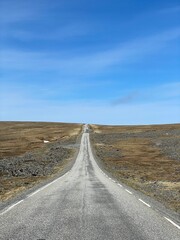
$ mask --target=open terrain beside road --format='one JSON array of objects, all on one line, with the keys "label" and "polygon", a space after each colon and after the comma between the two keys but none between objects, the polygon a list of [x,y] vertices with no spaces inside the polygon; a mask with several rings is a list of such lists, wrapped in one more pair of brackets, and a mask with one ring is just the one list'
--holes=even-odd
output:
[{"label": "open terrain beside road", "polygon": [[77,144],[77,138],[79,137],[82,130],[82,124],[53,123],[39,122],[0,122],[0,201],[4,201],[13,197],[19,193],[35,185],[36,184],[46,180],[56,174],[66,171],[67,168],[72,166],[75,153],[79,148],[79,144]]},{"label": "open terrain beside road", "polygon": [[92,153],[89,138],[89,133],[87,133],[87,126],[85,126],[85,132],[82,136],[81,144],[79,153],[75,163],[71,170],[61,177],[46,185],[11,205],[0,211],[0,239],[7,240],[21,240],[25,239],[32,240],[38,239],[51,240],[67,239],[78,240],[138,240],[180,240],[180,229],[179,222],[172,219],[170,215],[157,211],[155,205],[151,206],[144,198],[139,198],[138,193],[115,181],[102,172],[95,161]]},{"label": "open terrain beside road", "polygon": [[91,141],[95,150],[95,153],[99,162],[104,169],[117,179],[134,188],[156,199],[162,203],[167,207],[179,212],[180,212],[180,124],[172,124],[168,125],[158,125],[136,126],[113,126],[91,125]]}]

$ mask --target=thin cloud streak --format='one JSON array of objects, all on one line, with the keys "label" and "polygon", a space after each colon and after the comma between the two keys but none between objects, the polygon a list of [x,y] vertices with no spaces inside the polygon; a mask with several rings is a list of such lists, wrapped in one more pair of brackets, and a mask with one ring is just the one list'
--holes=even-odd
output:
[{"label": "thin cloud streak", "polygon": [[67,52],[67,57],[60,58],[58,53],[54,54],[50,52],[28,52],[9,49],[1,51],[1,69],[19,69],[42,70],[46,69],[53,70],[60,70],[66,73],[72,72],[75,74],[91,73],[104,70],[106,68],[111,66],[116,65],[126,64],[138,61],[148,55],[151,55],[164,48],[173,40],[179,39],[180,35],[180,28],[168,30],[160,34],[140,39],[138,39],[115,48],[97,53],[87,55],[83,55],[79,57],[69,57],[70,53]]},{"label": "thin cloud streak", "polygon": [[48,30],[48,32],[43,31],[41,32],[34,32],[33,30],[31,31],[15,29],[14,28],[10,30],[4,31],[1,32],[1,37],[5,39],[13,38],[14,39],[22,41],[50,41],[50,40],[54,41],[58,41],[62,40],[63,41],[69,39],[71,39],[75,37],[85,36],[89,34],[89,25],[84,23],[85,24],[81,24],[77,22],[78,23],[69,23],[55,30]]},{"label": "thin cloud streak", "polygon": [[[171,123],[179,122],[180,119],[179,102],[176,95],[167,100],[169,96],[168,88],[172,92],[178,87],[180,83],[176,82],[171,82],[173,83],[160,85],[151,89],[151,92],[158,92],[158,96],[154,93],[150,96],[150,89],[142,89],[137,92],[133,92],[121,99],[121,104],[119,104],[114,107],[108,104],[107,99],[102,99],[98,101],[97,99],[92,100],[84,99],[63,100],[57,99],[51,101],[45,97],[43,91],[39,91],[36,95],[36,89],[30,89],[25,86],[19,86],[8,88],[4,88],[3,92],[0,96],[0,107],[1,111],[0,116],[0,120],[12,120],[47,121],[84,122],[104,124],[140,124],[147,123],[145,124],[158,123]],[[150,101],[147,99],[146,101],[140,102],[135,101],[135,93],[140,94],[142,93],[151,97]],[[166,89],[166,91],[162,91],[162,89]],[[126,104],[122,104],[122,102],[126,102]]]},{"label": "thin cloud streak", "polygon": [[111,105],[114,106],[116,106],[124,104],[128,104],[132,103],[138,98],[139,94],[137,91],[134,91],[130,93],[129,94],[114,100],[115,101],[112,101]]},{"label": "thin cloud streak", "polygon": [[128,94],[125,95],[112,101],[111,104],[112,106],[129,105],[135,104],[139,102],[150,103],[166,101],[168,100],[172,102],[176,103],[180,105],[180,81],[171,81],[171,82],[167,84],[163,84],[156,86],[154,86],[150,88],[133,91]]},{"label": "thin cloud streak", "polygon": [[[174,81],[169,81],[169,83],[163,84],[155,87],[155,86],[150,88],[143,92],[141,94],[142,99],[145,99],[145,101],[153,102],[162,100],[167,101],[167,100],[172,101],[172,100],[176,101],[179,105],[180,107],[180,81],[172,82]],[[180,113],[180,110],[179,111]]]},{"label": "thin cloud streak", "polygon": [[[180,113],[178,112],[179,106],[176,102],[172,101],[158,101],[154,103],[142,103],[130,105],[123,105],[116,108],[112,108],[111,106],[106,106],[101,104],[91,103],[85,101],[75,102],[53,103],[53,104],[48,101],[44,101],[40,102],[28,102],[17,107],[12,108],[10,113],[7,108],[3,107],[1,110],[0,119],[1,121],[6,120],[10,120],[47,121],[51,121],[72,122],[72,114],[73,116],[73,122],[83,122],[105,124],[136,124],[173,123],[179,122],[180,117]],[[9,107],[11,106],[9,103]]]},{"label": "thin cloud streak", "polygon": [[164,14],[174,14],[180,12],[180,6],[177,5],[177,6],[169,8],[162,9],[158,11],[157,12],[157,13]]},{"label": "thin cloud streak", "polygon": [[13,0],[2,0],[0,7],[1,7],[0,15],[1,23],[4,24],[12,24],[16,22],[20,22],[32,20],[39,17],[40,13],[39,2],[38,4],[34,2],[28,1],[16,0],[16,4]]}]

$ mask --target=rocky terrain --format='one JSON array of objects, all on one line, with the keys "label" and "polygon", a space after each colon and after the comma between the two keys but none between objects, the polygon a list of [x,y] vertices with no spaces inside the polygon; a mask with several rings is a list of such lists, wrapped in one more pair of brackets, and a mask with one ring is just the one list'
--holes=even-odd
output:
[{"label": "rocky terrain", "polygon": [[18,193],[33,186],[38,183],[59,173],[73,164],[74,157],[79,148],[78,137],[80,136],[82,125],[78,124],[48,123],[34,123],[0,122],[0,195],[0,200],[3,201],[13,197]]},{"label": "rocky terrain", "polygon": [[107,126],[91,125],[92,132],[91,133],[91,141],[93,145],[97,159],[104,169],[116,178],[125,183],[143,192],[148,195],[153,197],[172,209],[180,212],[180,124],[174,124],[170,125],[135,126]]}]

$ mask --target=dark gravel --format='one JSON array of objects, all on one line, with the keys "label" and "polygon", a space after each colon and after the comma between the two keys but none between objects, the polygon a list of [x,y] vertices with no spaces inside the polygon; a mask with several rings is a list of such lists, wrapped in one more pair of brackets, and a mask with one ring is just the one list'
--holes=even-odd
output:
[{"label": "dark gravel", "polygon": [[77,148],[78,144],[74,143],[73,145],[73,140],[71,140],[71,146],[66,145],[68,146],[63,147],[60,142],[45,144],[47,145],[42,148],[31,152],[28,152],[20,156],[14,157],[4,158],[0,160],[0,176],[3,177],[16,177],[23,176],[21,177],[38,176],[45,176],[53,173],[54,167],[59,164],[68,159],[71,157],[74,151],[73,148]]},{"label": "dark gravel", "polygon": [[104,169],[114,177],[132,187],[154,198],[162,203],[167,207],[179,212],[180,212],[180,193],[179,188],[180,164],[180,125],[171,125],[163,126],[158,126],[136,127],[114,127],[108,128],[104,127],[94,128],[99,131],[91,133],[91,140],[98,160]]},{"label": "dark gravel", "polygon": [[[161,149],[161,152],[166,155],[170,158],[176,160],[180,160],[180,129],[172,129],[174,130],[169,130],[167,131],[163,130],[147,131],[136,133],[126,132],[128,133],[110,133],[112,134],[106,133],[93,133],[91,137],[94,143],[95,142],[100,142],[100,143],[109,145],[119,141],[122,140],[127,140],[131,138],[137,139],[142,138],[147,139],[151,141],[153,146],[158,148]],[[117,155],[117,157],[121,155],[118,153],[113,152],[113,156]],[[111,155],[111,152],[109,152],[109,155]]]}]

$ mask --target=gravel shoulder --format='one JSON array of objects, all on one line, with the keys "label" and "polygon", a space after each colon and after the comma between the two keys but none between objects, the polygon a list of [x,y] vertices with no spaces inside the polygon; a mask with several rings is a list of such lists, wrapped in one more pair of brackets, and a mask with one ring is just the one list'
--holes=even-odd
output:
[{"label": "gravel shoulder", "polygon": [[91,129],[91,133],[90,135],[95,154],[102,167],[114,177],[137,190],[139,190],[147,195],[152,197],[165,205],[166,207],[179,213],[180,211],[180,124],[173,124],[169,125],[161,125],[139,126],[110,126],[90,125]]}]

